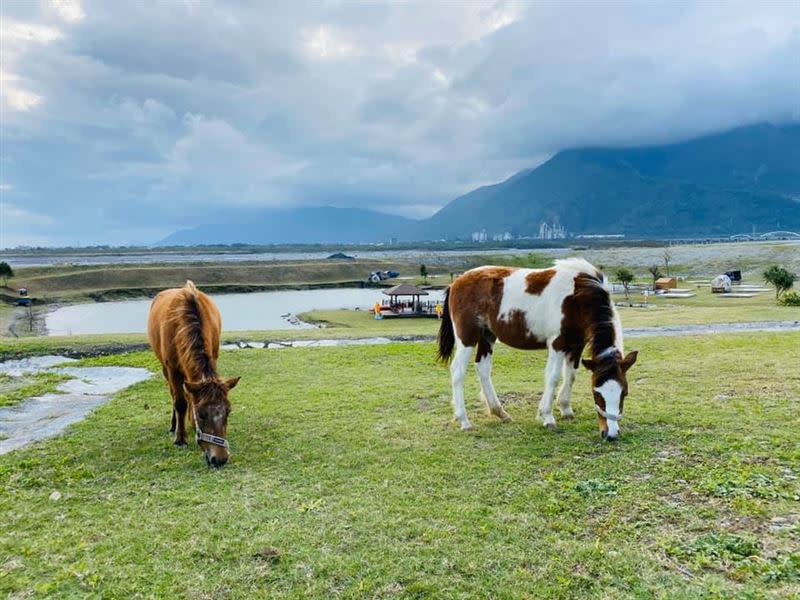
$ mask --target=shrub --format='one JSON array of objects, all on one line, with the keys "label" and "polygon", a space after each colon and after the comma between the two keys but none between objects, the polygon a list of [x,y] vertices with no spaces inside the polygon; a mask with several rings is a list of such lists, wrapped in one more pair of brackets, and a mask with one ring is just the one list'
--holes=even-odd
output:
[{"label": "shrub", "polygon": [[797,276],[786,269],[773,264],[763,274],[765,281],[774,286],[776,290],[776,299],[778,299],[781,295],[792,287],[797,278]]},{"label": "shrub", "polygon": [[629,287],[630,283],[634,280],[634,273],[627,269],[623,268],[617,270],[615,275],[617,279],[623,286],[625,293],[626,300],[628,298],[629,292]]},{"label": "shrub", "polygon": [[3,281],[3,285],[6,286],[8,278],[14,277],[14,273],[12,268],[7,262],[3,261],[0,264],[0,277]]},{"label": "shrub", "polygon": [[786,292],[780,297],[778,301],[780,305],[785,306],[800,307],[800,293],[791,291],[793,292]]}]

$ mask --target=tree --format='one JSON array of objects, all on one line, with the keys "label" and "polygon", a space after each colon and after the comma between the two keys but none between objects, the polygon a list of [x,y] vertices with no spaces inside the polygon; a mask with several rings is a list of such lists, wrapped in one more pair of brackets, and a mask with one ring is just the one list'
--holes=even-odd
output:
[{"label": "tree", "polygon": [[634,280],[634,273],[627,269],[622,268],[616,271],[616,278],[623,286],[626,300],[629,296],[629,287],[630,283]]},{"label": "tree", "polygon": [[655,289],[657,279],[663,276],[658,265],[653,265],[648,268],[648,270],[651,275],[653,279],[653,289]]},{"label": "tree", "polygon": [[797,279],[797,276],[786,269],[773,264],[763,274],[765,281],[774,286],[776,290],[776,301],[785,292],[791,288]]},{"label": "tree", "polygon": [[420,267],[420,275],[423,279],[426,284],[427,284],[427,280],[428,274],[427,268],[425,264],[421,264]]},{"label": "tree", "polygon": [[673,256],[670,247],[666,246],[663,252],[663,257],[665,265],[666,270],[666,274],[669,278],[670,274],[670,264],[672,260]]},{"label": "tree", "polygon": [[14,277],[14,272],[10,265],[7,262],[3,261],[0,264],[0,277],[3,281],[3,286],[7,286],[8,278]]}]

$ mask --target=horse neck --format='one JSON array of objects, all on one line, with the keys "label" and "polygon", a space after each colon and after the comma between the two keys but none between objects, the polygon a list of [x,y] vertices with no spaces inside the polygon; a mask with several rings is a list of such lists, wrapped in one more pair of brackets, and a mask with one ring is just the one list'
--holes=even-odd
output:
[{"label": "horse neck", "polygon": [[584,325],[586,339],[590,340],[592,358],[600,357],[612,348],[622,352],[622,341],[621,322],[608,292],[601,288],[592,288],[591,293],[581,295],[584,304],[580,308],[581,314],[587,316]]},{"label": "horse neck", "polygon": [[185,370],[191,381],[198,381],[217,380],[218,376],[215,363],[211,357],[205,351],[200,354],[194,353],[189,360],[185,361]]},{"label": "horse neck", "polygon": [[614,322],[594,323],[589,335],[591,342],[591,351],[593,358],[597,358],[606,353],[611,349],[620,350],[615,329]]},{"label": "horse neck", "polygon": [[214,380],[218,378],[216,368],[216,364],[207,342],[202,313],[196,297],[186,298],[186,302],[179,316],[181,324],[176,334],[178,350],[182,366],[189,380],[194,381]]}]

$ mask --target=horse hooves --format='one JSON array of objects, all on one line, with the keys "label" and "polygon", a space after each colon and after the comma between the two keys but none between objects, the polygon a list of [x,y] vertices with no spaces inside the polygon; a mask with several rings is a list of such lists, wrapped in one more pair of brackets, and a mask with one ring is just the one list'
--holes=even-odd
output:
[{"label": "horse hooves", "polygon": [[552,432],[555,432],[556,430],[556,424],[554,423],[548,423],[544,425],[546,429]]},{"label": "horse hooves", "polygon": [[570,413],[566,414],[562,414],[562,419],[569,420],[571,420],[575,418],[575,417],[574,413]]},{"label": "horse hooves", "polygon": [[176,446],[179,447],[184,447],[188,445],[187,441],[183,440],[176,440],[172,443]]},{"label": "horse hooves", "polygon": [[506,423],[512,422],[514,420],[513,419],[510,415],[506,414],[505,414],[501,416],[500,417],[501,422]]},{"label": "horse hooves", "polygon": [[471,431],[474,429],[472,425],[473,424],[468,423],[466,424],[462,424],[460,428],[461,428],[461,431]]}]

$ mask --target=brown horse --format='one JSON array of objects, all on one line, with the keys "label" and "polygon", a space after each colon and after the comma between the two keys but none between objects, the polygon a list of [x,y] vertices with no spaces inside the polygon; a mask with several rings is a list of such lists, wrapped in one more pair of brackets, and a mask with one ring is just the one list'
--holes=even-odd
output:
[{"label": "brown horse", "polygon": [[195,427],[198,447],[202,449],[207,463],[213,467],[220,467],[226,463],[230,455],[226,434],[230,404],[227,397],[229,391],[235,387],[240,378],[220,379],[216,370],[221,330],[221,319],[219,310],[207,295],[199,291],[191,281],[187,281],[184,287],[165,290],[159,293],[152,302],[148,323],[148,335],[152,349],[161,363],[173,400],[171,432],[175,434],[174,444],[181,447],[187,444],[185,417],[189,410]]}]

